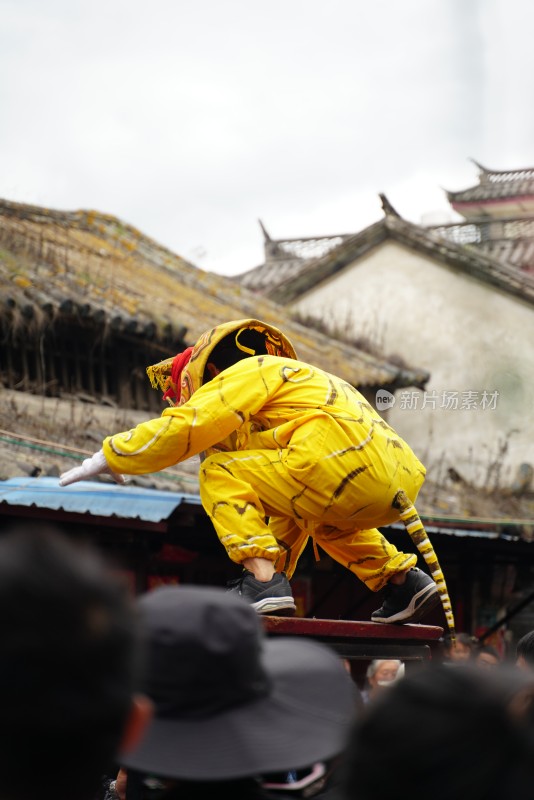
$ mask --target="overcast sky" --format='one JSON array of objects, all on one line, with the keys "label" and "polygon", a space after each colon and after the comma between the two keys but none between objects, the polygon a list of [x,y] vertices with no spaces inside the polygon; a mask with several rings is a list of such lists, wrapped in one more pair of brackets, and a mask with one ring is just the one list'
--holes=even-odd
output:
[{"label": "overcast sky", "polygon": [[273,238],[356,232],[382,217],[378,193],[383,191],[404,218],[420,223],[422,214],[448,209],[444,189],[461,190],[477,182],[477,170],[470,157],[494,170],[534,166],[534,49],[532,45],[534,3],[523,0],[206,0],[0,0],[0,198],[64,210],[93,209],[117,216],[204,269],[233,276],[263,261],[263,238],[257,221],[260,217]]}]

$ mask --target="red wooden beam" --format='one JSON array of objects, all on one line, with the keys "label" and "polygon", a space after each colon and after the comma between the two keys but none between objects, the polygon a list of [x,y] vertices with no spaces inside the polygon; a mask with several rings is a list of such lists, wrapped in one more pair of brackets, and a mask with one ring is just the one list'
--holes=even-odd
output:
[{"label": "red wooden beam", "polygon": [[376,658],[398,658],[405,661],[422,661],[430,659],[439,646],[444,631],[443,627],[417,624],[391,625],[362,621],[318,619],[314,618],[284,617],[264,615],[262,619],[265,631],[269,635],[288,635],[309,637],[328,644],[343,656],[350,659],[365,660]]},{"label": "red wooden beam", "polygon": [[438,641],[444,633],[443,627],[418,624],[392,625],[362,621],[321,619],[313,618],[287,617],[263,615],[264,626],[268,632],[312,636],[316,635],[338,637],[363,638],[410,641]]}]

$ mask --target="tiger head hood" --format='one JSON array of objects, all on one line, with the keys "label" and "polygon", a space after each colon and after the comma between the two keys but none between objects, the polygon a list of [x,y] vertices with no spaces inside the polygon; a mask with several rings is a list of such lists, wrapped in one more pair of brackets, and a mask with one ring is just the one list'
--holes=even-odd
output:
[{"label": "tiger head hood", "polygon": [[164,392],[163,396],[173,407],[187,402],[204,381],[205,368],[215,347],[227,337],[234,342],[238,349],[252,356],[256,353],[238,342],[243,330],[250,329],[262,333],[265,337],[266,347],[269,354],[294,359],[298,358],[290,341],[276,327],[254,319],[243,319],[223,323],[203,333],[193,347],[175,356],[148,367],[146,371],[152,386]]}]

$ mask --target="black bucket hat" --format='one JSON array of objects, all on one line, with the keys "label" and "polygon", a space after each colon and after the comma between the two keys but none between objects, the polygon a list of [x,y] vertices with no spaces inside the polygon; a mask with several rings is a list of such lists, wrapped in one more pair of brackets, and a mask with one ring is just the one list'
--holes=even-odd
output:
[{"label": "black bucket hat", "polygon": [[237,778],[301,768],[342,753],[355,714],[354,685],[337,654],[326,645],[297,637],[267,637],[255,611],[243,599],[224,589],[194,586],[166,586],[152,591],[139,598],[141,621],[148,647],[144,691],[155,703],[155,715],[138,748],[120,758],[121,766],[157,776],[190,780],[211,780]]}]

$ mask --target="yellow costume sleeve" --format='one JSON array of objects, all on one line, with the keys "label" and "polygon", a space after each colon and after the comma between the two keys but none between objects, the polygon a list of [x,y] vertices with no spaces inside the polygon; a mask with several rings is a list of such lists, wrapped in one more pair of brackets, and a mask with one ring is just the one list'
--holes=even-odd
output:
[{"label": "yellow costume sleeve", "polygon": [[107,437],[103,443],[103,450],[108,464],[113,471],[126,474],[143,474],[159,471],[209,449],[229,436],[260,410],[270,395],[278,390],[283,381],[282,372],[276,364],[266,369],[262,364],[262,356],[244,360],[232,366],[197,390],[189,401],[181,406],[164,409],[161,417],[141,423],[134,429]]}]

